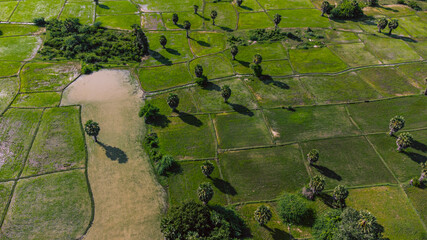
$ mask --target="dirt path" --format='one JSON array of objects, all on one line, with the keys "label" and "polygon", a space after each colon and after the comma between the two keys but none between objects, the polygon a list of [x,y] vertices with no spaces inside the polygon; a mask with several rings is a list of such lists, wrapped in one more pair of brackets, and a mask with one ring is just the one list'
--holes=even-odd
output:
[{"label": "dirt path", "polygon": [[82,119],[83,123],[90,119],[99,122],[101,130],[98,138],[101,143],[97,144],[90,138],[86,138],[89,154],[88,173],[95,204],[95,215],[93,224],[84,239],[162,239],[159,226],[160,220],[159,216],[165,205],[165,193],[161,187],[155,180],[147,160],[141,153],[142,149],[138,140],[142,136],[143,126],[142,121],[137,115],[141,101],[140,97],[142,93],[126,71],[104,70],[90,75],[82,76],[65,90],[61,105],[82,104]]}]

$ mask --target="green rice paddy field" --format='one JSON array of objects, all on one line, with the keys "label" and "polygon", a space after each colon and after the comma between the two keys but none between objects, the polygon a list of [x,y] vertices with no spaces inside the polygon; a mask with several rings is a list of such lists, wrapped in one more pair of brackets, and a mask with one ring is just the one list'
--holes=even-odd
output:
[{"label": "green rice paddy field", "polygon": [[[312,226],[287,226],[281,222],[277,213],[277,200],[283,192],[297,193],[307,184],[311,176],[322,175],[326,178],[326,194],[330,194],[335,186],[342,184],[350,189],[347,205],[354,208],[370,210],[385,229],[384,236],[392,240],[427,239],[427,190],[409,186],[409,179],[420,175],[420,163],[427,162],[427,96],[423,95],[427,85],[427,18],[425,1],[415,0],[423,10],[417,11],[389,0],[379,0],[380,7],[364,7],[365,17],[355,21],[336,21],[320,15],[320,0],[244,0],[240,7],[230,1],[185,0],[181,1],[158,0],[100,1],[97,6],[92,0],[24,0],[18,1],[0,0],[0,239],[80,239],[92,226],[95,205],[87,174],[88,151],[81,121],[81,105],[61,107],[62,91],[81,75],[81,63],[68,59],[44,60],[37,52],[42,49],[45,30],[30,24],[34,18],[43,17],[47,19],[76,17],[86,24],[101,22],[103,27],[129,32],[132,24],[142,25],[150,44],[150,56],[139,64],[124,64],[117,68],[130,70],[144,92],[144,100],[155,104],[168,121],[162,126],[146,125],[148,131],[158,133],[161,152],[173,156],[180,164],[181,172],[169,175],[164,183],[169,207],[188,199],[197,199],[196,190],[200,183],[210,181],[214,187],[214,197],[210,204],[221,204],[235,209],[249,227],[248,237],[252,239],[287,239],[291,236],[298,239],[312,238]],[[281,31],[292,31],[304,37],[307,42],[318,41],[322,43],[303,48],[297,47],[298,43],[290,39],[268,42],[246,41],[233,61],[228,40],[229,36],[245,36],[254,29],[274,29],[273,16],[277,13],[282,14]],[[407,120],[404,130],[412,133],[415,143],[403,152],[396,152],[395,138],[387,136],[389,119],[400,114]],[[253,218],[253,211],[263,203],[273,209],[273,219],[264,227],[259,226]],[[380,17],[399,19],[399,26],[391,36],[377,32],[376,23]],[[201,64],[210,83],[204,88],[195,85],[194,67]],[[262,54],[263,77],[253,77],[250,65],[255,54]],[[209,180],[200,172],[200,165],[207,159],[214,163],[215,170]],[[331,207],[318,198],[307,203],[320,215]],[[165,101],[171,92],[180,97],[179,112],[173,112]],[[320,161],[315,165],[309,165],[305,156],[313,148],[320,150]],[[226,104],[219,91],[225,85],[229,85],[233,93]],[[188,40],[182,23],[187,20],[192,24]],[[167,36],[168,42],[164,49],[158,42],[161,35]],[[219,13],[214,27],[210,15],[212,9]],[[308,28],[323,37],[312,40]],[[176,26],[171,19],[174,12],[180,16]],[[200,6],[197,14],[192,13],[194,4]]]}]

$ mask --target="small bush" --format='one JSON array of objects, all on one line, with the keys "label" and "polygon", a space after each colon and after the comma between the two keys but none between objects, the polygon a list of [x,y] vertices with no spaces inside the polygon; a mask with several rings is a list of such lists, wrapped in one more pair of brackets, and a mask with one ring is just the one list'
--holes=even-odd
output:
[{"label": "small bush", "polygon": [[243,37],[229,36],[227,39],[227,44],[230,46],[245,46],[247,45],[247,41],[242,38]]},{"label": "small bush", "polygon": [[284,33],[280,31],[280,29],[275,30],[257,29],[255,30],[251,30],[248,32],[248,36],[250,40],[255,41],[279,41],[287,38],[287,33]]},{"label": "small bush", "polygon": [[281,198],[278,203],[278,213],[284,223],[289,224],[300,224],[312,222],[314,215],[314,211],[310,208],[302,197],[298,195],[285,193]]},{"label": "small bush", "polygon": [[161,160],[157,162],[156,169],[157,173],[160,175],[164,175],[169,171],[175,167],[176,163],[175,159],[171,156],[167,155],[164,155],[161,159]]},{"label": "small bush", "polygon": [[38,18],[34,18],[33,21],[34,24],[39,27],[45,27],[47,23],[44,17],[40,17]]}]

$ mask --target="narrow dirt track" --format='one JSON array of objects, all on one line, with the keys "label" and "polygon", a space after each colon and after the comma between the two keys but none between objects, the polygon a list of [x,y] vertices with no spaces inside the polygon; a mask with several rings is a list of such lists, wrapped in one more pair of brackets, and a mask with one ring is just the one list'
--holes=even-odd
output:
[{"label": "narrow dirt track", "polygon": [[142,153],[142,148],[139,141],[144,130],[143,121],[137,116],[141,101],[142,92],[138,87],[137,83],[132,79],[128,71],[103,70],[90,75],[85,75],[79,78],[65,90],[61,105],[82,104],[82,119],[83,123],[90,119],[97,121],[100,125],[101,130],[98,138],[99,144],[95,143],[91,138],[86,138],[89,156],[88,163],[88,174],[93,194],[95,206],[95,214],[93,224],[84,238],[97,240],[108,239],[162,239],[159,226],[161,212],[165,207],[165,194],[160,185],[156,182],[149,163]]}]

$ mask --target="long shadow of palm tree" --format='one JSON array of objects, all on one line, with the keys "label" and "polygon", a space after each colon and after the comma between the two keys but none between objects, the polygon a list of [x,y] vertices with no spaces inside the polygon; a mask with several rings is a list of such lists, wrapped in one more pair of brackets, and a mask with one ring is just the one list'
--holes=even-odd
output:
[{"label": "long shadow of palm tree", "polygon": [[179,112],[179,118],[184,122],[190,125],[196,126],[197,127],[201,127],[203,124],[203,122],[201,121],[195,116],[191,114],[183,112]]},{"label": "long shadow of palm tree", "polygon": [[126,163],[128,160],[128,158],[125,152],[119,148],[107,145],[99,141],[98,140],[97,144],[104,148],[105,152],[107,157],[113,161],[117,161],[116,160],[120,163]]}]

